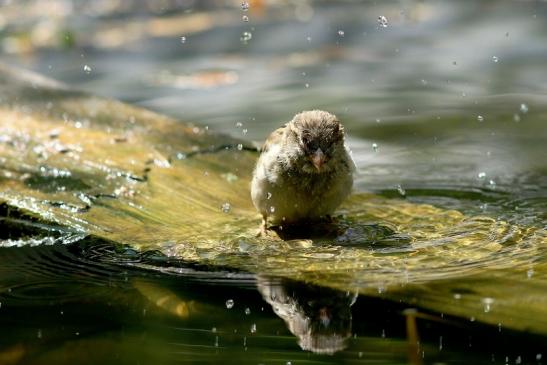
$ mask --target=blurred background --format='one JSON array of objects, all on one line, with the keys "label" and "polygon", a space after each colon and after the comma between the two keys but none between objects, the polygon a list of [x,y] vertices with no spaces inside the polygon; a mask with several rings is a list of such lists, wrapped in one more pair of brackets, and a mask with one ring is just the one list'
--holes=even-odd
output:
[{"label": "blurred background", "polygon": [[[520,227],[547,228],[547,1],[0,0],[0,61],[65,82],[73,88],[134,104],[249,141],[262,142],[271,131],[290,119],[295,113],[315,107],[335,113],[345,125],[347,140],[357,167],[355,189],[456,210],[470,216],[485,215]],[[99,284],[84,290],[89,271],[96,260],[81,261],[86,252],[96,250],[100,259],[115,249],[84,240],[77,245],[0,250],[3,276],[22,286],[8,289],[0,299],[2,325],[12,334],[3,338],[0,345],[29,337],[41,352],[53,349],[52,361],[26,363],[68,363],[69,352],[78,363],[91,354],[103,359],[89,363],[138,363],[148,357],[156,360],[159,353],[167,358],[162,363],[219,359],[217,326],[228,328],[222,339],[235,355],[223,356],[221,360],[250,364],[268,358],[288,365],[296,359],[304,363],[409,362],[403,313],[406,305],[360,296],[356,303],[343,296],[342,322],[350,324],[353,312],[352,350],[331,358],[312,357],[302,352],[291,333],[269,308],[257,291],[253,280],[225,284],[223,273],[211,282],[158,276],[157,283],[197,302],[216,305],[193,324],[155,313],[151,305],[127,285],[128,276],[140,277],[142,273],[110,266],[97,276]],[[424,362],[440,364],[459,357],[460,363],[541,363],[546,338],[476,323],[474,318],[431,322],[421,335],[428,353],[444,351],[438,361],[430,357]],[[491,257],[505,261],[516,258],[529,244],[518,229],[507,236],[507,247]],[[544,255],[530,260],[526,279],[538,281],[525,300],[535,301],[543,287],[541,274],[534,274],[532,262],[544,260]],[[307,295],[317,290],[321,297],[337,297],[333,294],[324,295],[319,288],[307,291],[293,283],[276,285],[303,296],[294,302],[311,303]],[[247,333],[253,323],[266,335],[247,352]],[[464,260],[457,264],[464,268],[475,261],[477,268],[491,268],[497,261]],[[482,244],[473,239],[473,226],[456,233],[469,238],[478,251]],[[10,347],[0,351],[0,364],[21,349]],[[80,300],[67,304],[53,296],[72,295]],[[76,335],[89,342],[79,347],[71,345]],[[233,311],[225,300],[233,297],[240,307]],[[264,295],[269,283],[260,282],[257,289]],[[513,292],[517,288],[509,281],[504,289]],[[177,340],[190,343],[183,352]],[[85,279],[74,279],[73,271]],[[479,312],[487,302],[477,304]]]}]

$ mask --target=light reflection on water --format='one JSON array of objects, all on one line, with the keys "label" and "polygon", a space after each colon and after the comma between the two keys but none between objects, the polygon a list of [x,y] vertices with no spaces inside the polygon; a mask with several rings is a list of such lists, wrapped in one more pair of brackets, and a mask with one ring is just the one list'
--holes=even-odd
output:
[{"label": "light reflection on water", "polygon": [[[134,42],[130,33],[119,48],[95,46],[73,50],[39,49],[25,61],[29,67],[87,91],[128,101],[250,140],[263,140],[268,132],[300,110],[318,107],[334,112],[344,121],[358,171],[356,191],[371,190],[387,197],[398,197],[397,185],[405,189],[407,201],[457,210],[469,215],[481,214],[514,224],[545,227],[547,202],[545,109],[547,44],[545,40],[547,6],[543,3],[477,2],[473,3],[425,2],[398,3],[313,5],[314,15],[308,22],[295,21],[292,9],[272,19],[249,12],[249,22],[229,22],[189,35],[182,45],[180,36],[145,36]],[[123,252],[122,256],[100,245],[67,258],[65,250],[1,251],[7,255],[1,262],[14,261],[14,267],[4,266],[2,308],[17,319],[11,324],[18,340],[41,334],[29,347],[44,350],[38,341],[53,336],[54,349],[79,357],[83,352],[70,342],[82,335],[81,348],[96,348],[103,355],[116,349],[109,336],[120,342],[122,351],[132,352],[147,333],[153,333],[153,344],[138,353],[152,359],[163,351],[165,364],[184,358],[218,361],[217,352],[234,354],[239,361],[255,348],[249,362],[264,360],[278,351],[284,361],[310,361],[294,344],[310,350],[313,342],[290,322],[307,310],[305,299],[294,299],[294,295],[313,287],[296,287],[284,305],[297,303],[293,319],[277,320],[272,311],[254,290],[255,276],[228,271],[212,272],[168,261],[160,254]],[[335,358],[312,358],[327,362],[379,357],[389,362],[408,362],[403,307],[362,297],[354,306],[341,309],[346,325],[348,314],[366,320],[343,328],[344,351]],[[441,335],[446,350],[453,331],[453,351],[463,359],[468,346],[461,338],[474,335],[482,348],[469,356],[478,361],[491,361],[490,354],[496,352],[496,362],[506,359],[495,351],[506,348],[515,362],[524,347],[527,361],[533,363],[542,349],[533,342],[527,348],[522,336],[502,333],[499,343],[488,342],[493,330],[476,325],[459,332],[449,323],[430,321],[424,335],[424,348],[437,346]],[[205,305],[207,313],[191,318],[189,323],[165,314],[136,289],[131,280],[141,275],[140,268],[155,269],[142,275],[147,279],[162,272],[155,284],[173,289],[179,296]],[[470,261],[451,260],[451,267],[443,267],[443,276],[494,263],[512,265],[511,259],[533,262],[534,252],[513,246],[508,231],[508,247],[491,254],[480,247],[468,247],[480,257]],[[208,314],[222,307],[226,299],[240,295],[254,313],[268,312],[252,318],[223,313],[211,320]],[[75,14],[72,23],[83,17],[92,29],[125,21]],[[39,363],[41,358],[58,359],[55,350],[39,356],[31,350],[23,353],[27,363]],[[443,237],[422,242],[415,249],[438,249],[442,255]],[[404,253],[405,246],[376,248],[375,255]],[[83,320],[74,316],[62,327],[64,312],[83,310]],[[381,342],[382,326],[395,333],[392,342]],[[403,271],[391,272],[386,266],[375,269],[381,275],[409,275]],[[439,274],[427,267],[412,273],[417,281],[426,274]],[[252,38],[243,45],[239,36],[252,25]],[[377,17],[385,14],[389,26],[378,28]],[[323,321],[331,309],[320,307],[318,312]],[[47,318],[52,306],[60,314],[52,320]],[[36,310],[27,323],[23,309]],[[5,339],[3,345],[9,350],[18,344]],[[17,55],[4,55],[9,62],[20,62]],[[197,347],[216,353],[203,356]],[[31,276],[23,285],[18,274]],[[278,285],[279,291],[298,284]],[[248,332],[257,323],[257,336]],[[450,232],[464,236],[473,231]],[[347,339],[350,330],[358,339]],[[97,315],[105,325],[94,323]],[[369,305],[380,314],[371,315]],[[264,296],[264,284],[257,285]],[[199,284],[188,284],[193,277]]]}]

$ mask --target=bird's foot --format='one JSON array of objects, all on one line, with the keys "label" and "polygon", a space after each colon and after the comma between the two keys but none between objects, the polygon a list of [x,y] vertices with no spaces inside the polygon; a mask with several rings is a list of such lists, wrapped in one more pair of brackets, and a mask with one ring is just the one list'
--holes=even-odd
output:
[{"label": "bird's foot", "polygon": [[268,234],[267,220],[264,217],[261,224],[261,225],[256,235],[256,237],[262,237],[262,238],[270,236]]}]

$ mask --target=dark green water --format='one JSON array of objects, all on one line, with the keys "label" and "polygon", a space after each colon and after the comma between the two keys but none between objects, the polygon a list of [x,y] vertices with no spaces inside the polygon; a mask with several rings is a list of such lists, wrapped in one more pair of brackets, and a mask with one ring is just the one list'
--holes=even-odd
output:
[{"label": "dark green water", "polygon": [[[482,214],[515,224],[546,228],[547,216],[547,4],[543,2],[445,2],[313,3],[298,6],[283,4],[245,13],[237,6],[190,5],[171,3],[152,8],[135,4],[127,9],[102,12],[80,1],[57,17],[31,9],[41,9],[32,1],[3,6],[6,25],[2,30],[2,60],[30,68],[79,88],[146,107],[226,133],[258,141],[301,109],[322,108],[337,114],[345,125],[357,168],[356,191],[369,191],[462,212],[469,215]],[[0,219],[0,346],[0,363],[47,364],[251,363],[256,364],[383,363],[453,363],[542,364],[547,356],[547,338],[420,310],[416,318],[407,304],[337,292],[299,283],[189,265],[151,253],[144,254],[87,239],[62,245],[62,234],[22,225],[4,210]],[[201,31],[180,31],[161,36],[124,27],[131,22],[144,23],[152,19],[204,10],[211,10],[213,24]],[[29,53],[13,51],[14,34],[32,34],[33,45],[47,30],[47,19],[75,40],[73,44],[35,46]],[[196,310],[185,319],[167,311],[165,303],[153,304],[166,295],[180,304],[194,302]],[[120,29],[118,43],[101,42],[111,29]],[[244,45],[239,36],[248,30],[253,37]],[[389,19],[385,29],[376,20],[381,14]],[[240,20],[247,13],[250,22]],[[417,348],[413,336],[420,336]]]},{"label": "dark green water", "polygon": [[[2,363],[11,363],[10,358],[25,364],[53,364],[57,363],[106,364],[242,363],[246,364],[401,363],[521,363],[541,364],[546,339],[475,322],[420,312],[417,319],[408,313],[408,306],[376,298],[363,297],[276,278],[255,278],[247,274],[227,271],[211,272],[202,267],[194,267],[148,255],[139,255],[129,250],[117,249],[105,242],[86,240],[74,244],[1,249],[0,318],[4,334],[0,342]],[[168,291],[182,301],[193,302],[196,312],[187,318],[179,318],[158,307],[136,288],[138,281]],[[180,274],[162,274],[134,268],[140,263],[180,268]],[[410,345],[408,319],[415,323],[420,347]],[[302,351],[307,343],[314,352]],[[306,324],[299,322],[308,317]]]}]

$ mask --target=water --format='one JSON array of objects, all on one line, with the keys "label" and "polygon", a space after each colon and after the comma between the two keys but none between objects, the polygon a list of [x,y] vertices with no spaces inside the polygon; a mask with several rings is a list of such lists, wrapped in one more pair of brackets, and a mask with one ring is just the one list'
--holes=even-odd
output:
[{"label": "water", "polygon": [[[192,30],[157,24],[145,31],[127,27],[127,17],[141,22],[160,19],[172,10],[181,23],[201,9],[157,9],[106,14],[84,8],[57,19],[77,41],[68,49],[45,45],[26,52],[12,52],[14,41],[3,40],[3,60],[23,65],[87,91],[127,101],[251,141],[259,141],[298,111],[318,107],[336,113],[344,124],[357,168],[355,190],[458,211],[469,216],[481,215],[514,225],[545,229],[547,214],[546,105],[547,5],[543,3],[479,2],[456,2],[312,4],[309,8],[282,6],[264,14],[250,2],[236,3],[230,8],[212,8],[209,21]],[[16,246],[23,241],[32,247],[0,248],[0,322],[6,334],[0,341],[0,362],[5,363],[128,363],[222,362],[278,364],[378,362],[391,363],[540,363],[547,352],[546,337],[460,317],[451,317],[419,308],[416,315],[408,305],[379,296],[361,296],[274,278],[260,277],[226,268],[220,271],[119,248],[73,235],[70,245],[60,245],[70,233],[62,232],[45,239],[40,236],[21,237],[11,223],[0,221],[3,246]],[[528,280],[539,280],[533,268],[540,256],[525,246],[509,245],[521,236],[507,232],[507,247],[492,254],[478,244],[464,250],[477,259],[461,263],[455,252],[446,271],[435,271],[424,260],[422,269],[409,274],[425,280],[442,275],[459,275],[467,269],[497,264],[521,264]],[[497,298],[485,297],[477,301],[477,313],[496,312]],[[375,256],[380,264],[382,254],[403,254],[407,248],[385,244]],[[423,242],[419,250],[442,249],[445,237]],[[25,18],[14,22],[6,11],[7,22],[43,35]],[[385,266],[370,270],[370,280],[386,273]],[[471,236],[472,229],[463,227],[450,235]],[[468,292],[454,292],[453,300],[464,300]],[[228,201],[218,209],[231,214]],[[324,254],[337,253],[327,247]]]}]

